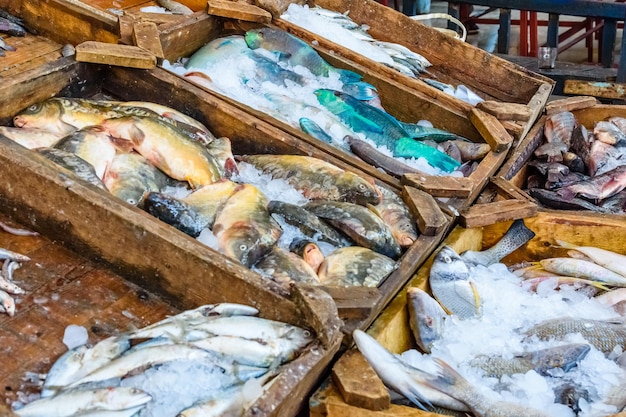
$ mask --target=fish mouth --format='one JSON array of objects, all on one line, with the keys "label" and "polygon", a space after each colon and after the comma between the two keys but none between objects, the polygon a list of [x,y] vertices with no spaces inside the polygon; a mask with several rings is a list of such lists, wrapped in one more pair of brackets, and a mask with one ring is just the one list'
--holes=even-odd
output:
[{"label": "fish mouth", "polygon": [[19,116],[15,116],[13,120],[13,124],[17,127],[23,128],[27,126],[27,122],[25,119],[18,115]]}]

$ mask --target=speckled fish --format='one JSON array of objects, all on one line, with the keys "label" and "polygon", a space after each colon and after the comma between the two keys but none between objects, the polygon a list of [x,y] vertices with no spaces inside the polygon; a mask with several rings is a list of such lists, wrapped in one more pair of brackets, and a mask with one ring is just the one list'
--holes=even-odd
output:
[{"label": "speckled fish", "polygon": [[551,143],[556,142],[561,142],[568,146],[571,144],[572,133],[577,123],[575,116],[571,112],[563,111],[551,115],[547,117],[544,126],[544,134],[547,142]]},{"label": "speckled fish", "polygon": [[253,270],[259,271],[261,275],[269,277],[274,281],[288,288],[290,282],[301,282],[314,285],[319,284],[319,279],[316,273],[308,263],[301,257],[291,252],[274,245],[270,252],[262,258],[254,265]]},{"label": "speckled fish", "polygon": [[609,121],[600,121],[595,124],[593,131],[593,133],[596,139],[608,144],[616,146],[621,146],[626,145],[626,134],[621,131],[615,124]]},{"label": "speckled fish", "polygon": [[38,148],[36,151],[46,158],[77,175],[81,179],[99,188],[106,190],[106,188],[100,178],[96,174],[94,167],[86,161],[73,153],[54,148]]},{"label": "speckled fish", "polygon": [[626,188],[626,164],[603,174],[590,178],[589,180],[557,189],[556,193],[567,199],[577,196],[581,196],[593,200],[602,200],[611,197]]},{"label": "speckled fish", "polygon": [[142,156],[133,152],[131,153],[122,153],[115,155],[106,172],[103,181],[107,189],[114,195],[132,205],[139,205],[144,194],[148,192],[158,192],[167,185],[167,176],[151,164]]},{"label": "speckled fish", "polygon": [[318,276],[322,285],[329,286],[358,286],[375,287],[379,285],[385,277],[395,269],[396,265],[394,260],[386,256],[363,247],[357,246],[350,246],[335,250],[325,258],[318,270]]},{"label": "speckled fish", "polygon": [[468,267],[461,257],[451,247],[445,246],[436,254],[430,271],[429,280],[430,285],[433,295],[437,299],[444,309],[458,316],[463,319],[477,317],[480,313],[480,298],[475,287],[470,279],[470,275]]},{"label": "speckled fish", "polygon": [[109,387],[111,388],[80,389],[70,390],[62,392],[55,396],[41,399],[34,401],[19,409],[14,411],[19,417],[71,417],[92,412],[123,410],[143,405],[150,401],[152,397],[143,391],[136,388],[128,387]]},{"label": "speckled fish", "polygon": [[552,338],[559,339],[573,333],[580,333],[585,340],[599,350],[607,354],[611,353],[616,346],[620,346],[623,351],[626,347],[626,325],[622,323],[586,319],[566,318],[559,318],[545,321],[533,326],[525,332],[526,337],[536,336],[543,340],[547,340]]},{"label": "speckled fish", "polygon": [[380,202],[381,197],[372,180],[367,180],[354,173],[339,168],[334,165],[317,158],[297,155],[267,155],[249,155],[237,157],[242,161],[252,164],[258,169],[274,178],[284,179],[292,186],[303,193],[306,198],[314,200],[328,200],[352,202],[363,205],[370,203],[376,204]]},{"label": "speckled fish", "polygon": [[106,120],[101,125],[110,135],[123,141],[129,141],[135,151],[136,151],[158,168],[174,179],[186,181],[195,188],[212,183],[220,179],[221,175],[217,160],[207,152],[206,148],[197,142],[189,140],[187,136],[174,126],[151,117],[144,117],[132,116]]},{"label": "speckled fish", "polygon": [[474,358],[469,362],[470,366],[483,370],[486,376],[501,378],[504,375],[510,375],[518,373],[524,374],[532,369],[541,375],[547,375],[550,370],[557,368],[561,368],[564,372],[568,372],[582,360],[584,359],[590,350],[590,346],[586,344],[568,344],[534,351],[517,354],[510,357],[487,355],[480,355]]},{"label": "speckled fish", "polygon": [[598,281],[615,286],[626,286],[626,277],[605,267],[583,259],[567,258],[547,258],[539,261],[540,265],[546,270],[552,272],[562,275],[588,279]]},{"label": "speckled fish", "polygon": [[89,126],[81,129],[65,137],[55,144],[55,148],[68,152],[74,153],[92,165],[96,173],[101,180],[104,176],[105,172],[115,157],[116,153],[116,148],[106,130],[99,126]]},{"label": "speckled fish", "polygon": [[422,172],[406,164],[395,158],[386,155],[379,151],[373,146],[368,143],[353,136],[346,136],[344,139],[348,142],[350,149],[353,153],[364,161],[377,168],[381,169],[389,174],[397,177],[401,177],[406,173],[419,174]]},{"label": "speckled fish", "polygon": [[310,202],[304,205],[305,208],[317,216],[323,219],[352,239],[356,244],[395,259],[400,256],[401,250],[400,246],[394,237],[389,226],[373,211],[363,206],[353,203],[330,201],[323,201],[319,200]]},{"label": "speckled fish", "polygon": [[196,209],[187,203],[175,197],[158,192],[147,192],[143,197],[140,203],[141,208],[153,216],[192,237],[198,237],[202,231],[209,226],[210,220]]},{"label": "speckled fish", "polygon": [[310,211],[300,206],[277,200],[269,201],[268,208],[269,212],[282,217],[286,223],[296,227],[306,236],[310,238],[329,243],[335,246],[347,246],[351,243],[347,238],[334,228],[330,226]]},{"label": "speckled fish", "polygon": [[307,239],[294,239],[289,246],[289,250],[299,256],[317,273],[318,270],[325,257],[323,253],[317,244],[311,240]]},{"label": "speckled fish", "polygon": [[398,194],[385,185],[379,184],[378,187],[383,197],[381,203],[374,205],[369,203],[368,208],[378,215],[390,228],[393,236],[401,247],[409,247],[417,240],[418,236],[416,221],[411,214],[409,208]]},{"label": "speckled fish", "polygon": [[443,330],[444,323],[448,315],[437,301],[424,291],[416,287],[412,287],[407,290],[407,304],[409,315],[409,324],[416,342],[423,352],[430,353],[434,343],[441,339]]},{"label": "speckled fish", "polygon": [[221,252],[249,267],[253,265],[263,256],[269,252],[276,243],[282,233],[280,226],[271,216],[267,209],[268,202],[267,198],[260,190],[249,184],[242,184],[237,190],[226,202],[222,209],[217,214],[212,230],[218,240],[218,246]]},{"label": "speckled fish", "polygon": [[20,128],[0,126],[0,135],[5,137],[29,149],[31,149],[54,146],[64,135],[59,133],[37,128]]},{"label": "speckled fish", "polygon": [[535,236],[535,233],[526,227],[523,219],[516,219],[511,225],[507,231],[499,241],[490,248],[482,251],[473,251],[469,250],[462,253],[461,258],[466,262],[478,265],[488,266],[498,262],[503,258],[528,242]]}]

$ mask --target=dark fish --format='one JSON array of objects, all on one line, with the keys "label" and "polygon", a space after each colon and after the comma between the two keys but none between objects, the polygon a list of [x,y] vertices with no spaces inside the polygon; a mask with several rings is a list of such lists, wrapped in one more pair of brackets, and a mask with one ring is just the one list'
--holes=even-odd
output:
[{"label": "dark fish", "polygon": [[551,191],[539,188],[532,188],[528,190],[529,194],[543,205],[550,208],[569,210],[578,210],[583,209],[602,213],[607,212],[607,210],[588,201],[583,199],[574,197],[575,198],[566,199],[554,191]]},{"label": "dark fish", "polygon": [[588,133],[586,129],[582,124],[573,129],[571,143],[571,151],[580,156],[586,166],[589,166],[591,143],[592,145],[593,140]]},{"label": "dark fish", "polygon": [[198,237],[204,228],[208,227],[209,223],[208,219],[188,204],[181,200],[171,196],[157,192],[149,192],[144,197],[141,203],[142,208],[151,215],[183,232],[192,237]]},{"label": "dark fish", "polygon": [[622,190],[622,191],[618,193],[613,196],[606,199],[601,202],[600,207],[607,210],[612,213],[620,214],[622,213],[626,213],[626,190]]},{"label": "dark fish", "polygon": [[563,159],[563,164],[567,166],[571,170],[569,171],[575,172],[584,173],[586,169],[585,164],[581,157],[573,152],[567,152],[562,155]]},{"label": "dark fish", "polygon": [[517,373],[524,373],[533,370],[542,375],[547,375],[549,371],[556,368],[560,368],[567,372],[583,360],[590,350],[590,346],[586,344],[571,344],[517,354],[511,357],[480,355],[469,361],[472,367],[479,368],[485,371],[485,375],[499,378],[505,375],[511,375]]},{"label": "dark fish", "polygon": [[324,255],[318,246],[314,241],[307,239],[294,239],[289,246],[289,250],[304,259],[305,262],[311,266],[316,273],[318,270],[325,257]]},{"label": "dark fish", "polygon": [[268,208],[269,212],[280,216],[289,224],[296,227],[307,237],[332,244],[339,247],[344,246],[349,246],[351,243],[346,237],[323,221],[317,216],[310,211],[302,207],[292,204],[276,200],[269,201]]},{"label": "dark fish", "polygon": [[527,189],[542,188],[545,182],[545,178],[539,174],[532,174],[527,177],[526,181],[526,185]]},{"label": "dark fish", "polygon": [[554,143],[559,142],[564,144],[569,148],[571,141],[572,133],[577,123],[575,116],[571,112],[566,111],[562,112],[556,113],[547,117],[544,127],[544,133],[547,143]]},{"label": "dark fish", "polygon": [[106,190],[106,188],[99,177],[96,174],[94,167],[86,161],[78,156],[72,153],[58,149],[52,148],[38,148],[37,152],[52,161],[75,174],[80,178],[97,187]]},{"label": "dark fish", "polygon": [[447,155],[460,162],[462,162],[462,159],[461,152],[457,145],[452,141],[446,141],[441,144],[441,146],[443,150]]},{"label": "dark fish", "polygon": [[499,262],[503,258],[517,249],[532,239],[536,234],[526,226],[523,219],[516,219],[511,225],[504,235],[495,245],[488,249],[481,251],[466,251],[461,254],[461,259],[466,262],[486,266]]},{"label": "dark fish", "polygon": [[579,195],[592,200],[603,200],[616,194],[626,188],[626,166],[620,166],[608,172],[591,178],[585,181],[560,188],[555,192],[567,200]]},{"label": "dark fish", "polygon": [[389,226],[371,210],[363,206],[356,204],[344,202],[326,201],[313,201],[308,203],[304,207],[309,211],[328,222],[348,236],[357,244],[363,247],[368,248],[394,259],[400,256],[401,250],[400,246],[394,237]]},{"label": "dark fish", "polygon": [[358,286],[375,287],[379,285],[385,277],[395,269],[396,263],[390,258],[384,255],[363,247],[357,246],[348,246],[336,250],[327,256],[319,267],[318,274],[321,284],[328,286]]},{"label": "dark fish", "polygon": [[536,168],[542,175],[547,176],[547,180],[550,182],[555,182],[559,181],[570,172],[568,167],[558,162],[552,162],[536,160],[532,160],[528,162],[528,166]]},{"label": "dark fish", "polygon": [[277,246],[274,246],[271,251],[258,261],[253,268],[259,271],[262,275],[267,276],[281,285],[288,287],[289,283],[293,281],[317,285],[320,281],[316,273],[312,268],[305,260],[294,253],[288,251]]},{"label": "dark fish", "polygon": [[416,342],[423,352],[430,353],[433,345],[437,341],[442,337],[444,323],[448,315],[437,301],[424,291],[416,287],[412,287],[407,290],[407,304],[409,315],[409,324]]},{"label": "dark fish", "polygon": [[547,340],[552,338],[559,339],[573,333],[580,333],[587,342],[606,354],[611,353],[616,346],[620,346],[623,351],[626,347],[626,325],[622,323],[611,322],[587,319],[561,318],[544,321],[527,330],[524,334],[530,337],[536,336],[543,340]]},{"label": "dark fish", "polygon": [[566,405],[571,408],[577,415],[581,410],[579,402],[582,399],[587,402],[589,401],[589,394],[588,390],[580,388],[577,384],[573,383],[565,383],[555,388],[554,387],[553,391],[555,395],[555,402]]},{"label": "dark fish", "polygon": [[0,16],[0,32],[6,33],[12,36],[22,37],[26,35],[26,32],[24,28],[18,24],[10,20]]},{"label": "dark fish", "polygon": [[587,180],[591,177],[584,174],[577,172],[569,172],[568,174],[560,176],[557,181],[552,182],[548,181],[545,185],[545,188],[549,190],[553,190],[576,183]]},{"label": "dark fish", "polygon": [[345,139],[348,143],[352,152],[364,161],[375,167],[379,168],[391,175],[398,177],[400,177],[407,173],[421,174],[421,171],[401,162],[397,159],[386,155],[380,152],[373,146],[364,141],[351,136],[346,136]]}]

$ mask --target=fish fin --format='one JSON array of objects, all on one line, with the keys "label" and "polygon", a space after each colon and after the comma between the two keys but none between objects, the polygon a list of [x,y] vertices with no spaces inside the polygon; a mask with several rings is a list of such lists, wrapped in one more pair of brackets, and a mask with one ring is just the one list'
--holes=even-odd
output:
[{"label": "fish fin", "polygon": [[378,96],[376,88],[372,85],[366,82],[362,81],[353,82],[345,83],[342,89],[342,91],[346,93],[359,100],[364,101],[372,100]]},{"label": "fish fin", "polygon": [[430,401],[426,398],[414,387],[410,386],[407,391],[404,392],[403,395],[414,404],[421,409],[428,412],[428,408],[426,406],[433,408],[433,406]]},{"label": "fish fin", "polygon": [[476,308],[476,313],[479,317],[480,316],[481,304],[481,300],[480,295],[478,291],[478,289],[476,285],[473,281],[469,281],[469,284],[472,291],[472,293],[474,297],[474,301]]},{"label": "fish fin", "polygon": [[232,158],[227,158],[224,164],[225,177],[230,177],[234,174],[238,174],[239,173],[238,168],[236,161]]}]

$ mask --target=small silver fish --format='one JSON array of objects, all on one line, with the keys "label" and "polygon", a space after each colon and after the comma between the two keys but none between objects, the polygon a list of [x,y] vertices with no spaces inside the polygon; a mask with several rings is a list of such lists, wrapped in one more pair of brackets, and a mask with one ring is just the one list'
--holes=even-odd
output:
[{"label": "small silver fish", "polygon": [[433,344],[440,339],[443,331],[444,322],[448,315],[437,301],[424,291],[416,287],[412,287],[407,290],[407,303],[409,314],[409,323],[415,339],[420,348],[426,353],[430,353]]},{"label": "small silver fish", "polygon": [[526,227],[523,219],[516,219],[504,235],[495,245],[488,249],[483,251],[473,251],[469,250],[464,252],[460,255],[463,261],[477,265],[488,266],[498,262],[503,258],[517,249],[532,239],[536,234]]}]

